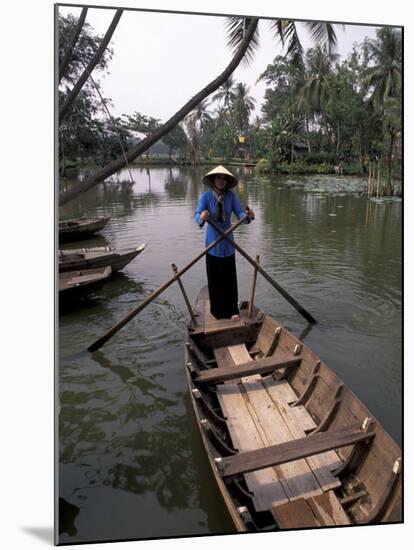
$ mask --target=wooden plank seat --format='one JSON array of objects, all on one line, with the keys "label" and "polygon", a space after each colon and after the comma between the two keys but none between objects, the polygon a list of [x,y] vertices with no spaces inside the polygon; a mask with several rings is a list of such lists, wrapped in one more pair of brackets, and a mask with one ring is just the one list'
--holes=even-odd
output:
[{"label": "wooden plank seat", "polygon": [[[289,404],[296,400],[296,395],[287,380],[275,380],[271,377],[267,377],[261,381],[272,401],[277,408],[292,437],[289,439],[299,439],[305,437],[309,431],[313,431],[317,427],[314,421],[306,409],[303,405],[292,406]],[[340,479],[333,472],[343,463],[335,451],[329,451],[321,454],[308,457],[305,459],[311,469],[323,491],[335,488],[341,485]]]},{"label": "wooden plank seat", "polygon": [[196,327],[192,328],[191,335],[193,336],[197,336],[202,334],[207,335],[214,335],[220,333],[225,333],[229,331],[235,331],[246,326],[246,323],[242,321],[234,321],[226,320],[223,322],[215,324],[203,325],[203,319],[199,320]]},{"label": "wooden plank seat", "polygon": [[246,473],[277,465],[282,464],[328,451],[351,445],[365,441],[375,436],[372,432],[364,432],[360,430],[360,426],[357,426],[333,432],[322,432],[299,439],[294,440],[275,445],[262,449],[244,452],[229,458],[217,458],[217,466],[222,476],[227,477],[233,475]]},{"label": "wooden plank seat", "polygon": [[[278,385],[287,385],[286,381],[278,382],[271,377],[261,378],[259,374],[240,378],[241,383],[236,383],[229,381],[217,386],[217,396],[220,402],[223,413],[227,418],[227,423],[233,446],[241,452],[270,446],[293,438],[276,405],[262,384],[266,380]],[[322,489],[307,463],[304,459],[294,462],[245,474],[244,479],[251,494],[254,507],[258,512],[271,510],[275,506],[294,499],[306,496],[311,496],[322,493]],[[237,370],[239,364],[245,363],[252,359],[244,343],[225,347],[213,349],[219,367],[232,367]],[[296,396],[290,388],[290,392],[285,391],[291,401]]]},{"label": "wooden plank seat", "polygon": [[288,359],[278,361],[273,358],[267,358],[251,361],[234,366],[229,366],[214,368],[200,374],[195,378],[194,382],[199,384],[214,383],[216,384],[222,382],[248,376],[260,374],[269,374],[279,369],[291,368],[299,365],[302,359],[293,357]]}]

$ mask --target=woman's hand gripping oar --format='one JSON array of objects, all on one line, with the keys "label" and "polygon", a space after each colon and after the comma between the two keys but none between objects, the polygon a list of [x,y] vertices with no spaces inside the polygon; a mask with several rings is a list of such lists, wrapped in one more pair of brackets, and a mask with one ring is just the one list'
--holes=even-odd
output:
[{"label": "woman's hand gripping oar", "polygon": [[[280,292],[285,299],[309,322],[315,325],[317,322],[312,315],[308,312],[291,296],[271,277],[264,270],[256,261],[252,258],[236,243],[232,240],[228,238],[222,230],[208,217],[208,222],[214,229],[217,233],[223,237],[243,256],[254,266],[257,270],[274,288]],[[246,216],[243,218],[250,217],[251,216]]]},{"label": "woman's hand gripping oar", "polygon": [[101,347],[126,324],[139,313],[165,290],[189,269],[220,241],[224,239],[246,220],[247,216],[244,216],[234,224],[219,237],[211,243],[189,263],[149,296],[138,306],[131,311],[120,321],[116,324],[104,335],[87,348],[90,353],[97,350]]}]

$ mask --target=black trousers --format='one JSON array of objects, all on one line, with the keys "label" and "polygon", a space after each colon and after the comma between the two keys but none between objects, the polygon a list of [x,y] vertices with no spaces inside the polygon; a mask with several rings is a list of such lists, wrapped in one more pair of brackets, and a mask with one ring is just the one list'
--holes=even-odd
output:
[{"label": "black trousers", "polygon": [[211,314],[218,319],[223,318],[229,318],[233,315],[238,314],[238,298],[237,279],[235,255],[224,257],[217,257],[206,253],[206,259],[207,277],[210,302]]}]

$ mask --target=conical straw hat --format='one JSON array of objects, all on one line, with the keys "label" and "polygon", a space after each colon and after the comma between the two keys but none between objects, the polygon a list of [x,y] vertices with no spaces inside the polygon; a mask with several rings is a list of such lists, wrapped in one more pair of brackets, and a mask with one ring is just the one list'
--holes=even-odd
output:
[{"label": "conical straw hat", "polygon": [[219,174],[227,176],[228,181],[227,188],[228,189],[234,188],[238,183],[238,181],[236,177],[222,165],[220,165],[215,168],[206,174],[203,178],[203,183],[210,186],[213,184],[214,178],[215,175]]}]

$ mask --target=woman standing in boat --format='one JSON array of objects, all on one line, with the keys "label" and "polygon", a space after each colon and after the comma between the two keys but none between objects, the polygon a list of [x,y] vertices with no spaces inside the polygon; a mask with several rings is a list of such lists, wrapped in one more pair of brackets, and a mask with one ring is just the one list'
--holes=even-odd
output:
[{"label": "woman standing in boat", "polygon": [[[211,314],[218,319],[225,318],[238,318],[238,300],[237,279],[234,247],[227,240],[222,240],[206,254],[206,264]],[[195,216],[197,222],[201,228],[209,217],[224,231],[231,227],[231,218],[232,212],[239,218],[247,214],[248,218],[245,223],[249,223],[254,217],[254,212],[246,206],[246,213],[242,208],[238,199],[231,189],[238,184],[237,178],[222,166],[218,166],[204,176],[202,182],[211,188],[200,197]],[[207,246],[220,236],[208,223],[206,234],[205,245]],[[233,240],[233,233],[229,237]]]}]

